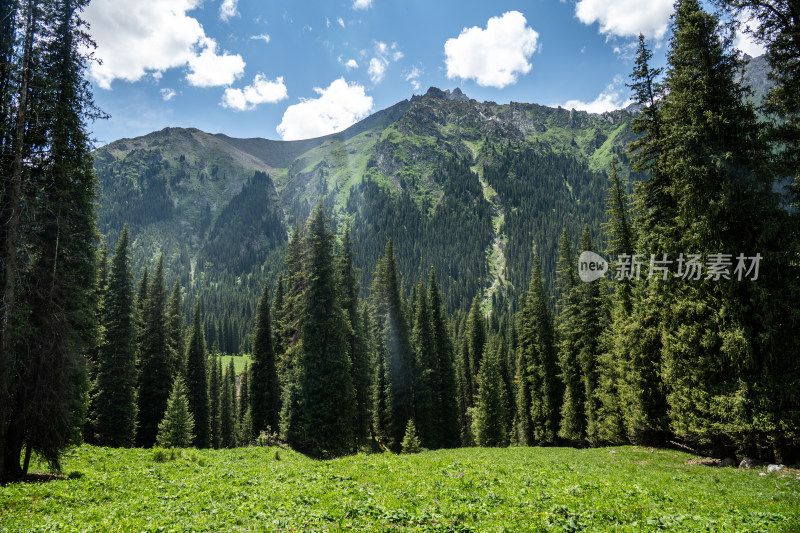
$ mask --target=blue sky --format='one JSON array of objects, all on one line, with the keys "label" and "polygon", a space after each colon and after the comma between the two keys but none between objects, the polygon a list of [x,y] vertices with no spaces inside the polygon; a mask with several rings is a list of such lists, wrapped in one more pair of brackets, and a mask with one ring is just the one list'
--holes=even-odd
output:
[{"label": "blue sky", "polygon": [[[433,87],[459,89],[478,100],[530,102],[600,112],[625,106],[630,93],[624,84],[632,67],[636,34],[645,33],[655,51],[654,63],[663,64],[673,0],[496,0],[492,2],[464,0],[332,0],[324,1],[204,0],[93,0],[84,14],[97,45],[96,56],[103,61],[88,70],[97,105],[112,118],[89,125],[98,144],[145,134],[168,126],[195,127],[210,133],[284,140],[313,137],[339,131],[374,112]],[[737,46],[755,56],[759,50],[743,38]]]}]

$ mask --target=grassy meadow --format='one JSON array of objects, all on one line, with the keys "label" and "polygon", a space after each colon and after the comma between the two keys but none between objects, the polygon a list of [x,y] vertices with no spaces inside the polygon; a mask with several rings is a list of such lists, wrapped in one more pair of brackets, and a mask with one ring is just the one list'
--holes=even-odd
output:
[{"label": "grassy meadow", "polygon": [[[697,464],[692,456],[676,451],[628,447],[589,449],[550,448],[466,449],[433,451],[415,455],[362,454],[323,462],[284,449],[251,447],[228,450],[179,450],[113,449],[84,446],[70,451],[64,462],[63,480],[21,483],[0,487],[0,532],[77,531],[237,531],[663,531],[800,531],[800,472],[791,470],[766,474],[765,469],[716,468]],[[39,464],[30,471],[44,471]]]}]

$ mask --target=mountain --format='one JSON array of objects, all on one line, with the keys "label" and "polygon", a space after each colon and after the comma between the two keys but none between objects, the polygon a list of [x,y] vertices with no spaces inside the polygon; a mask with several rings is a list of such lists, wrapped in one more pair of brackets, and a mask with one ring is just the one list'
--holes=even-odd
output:
[{"label": "mountain", "polygon": [[203,294],[204,304],[224,314],[219,287],[229,287],[239,330],[246,330],[263,277],[273,280],[280,269],[289,229],[306,218],[314,204],[325,197],[339,222],[351,224],[362,289],[368,288],[377,259],[388,238],[394,239],[399,268],[409,286],[434,265],[450,310],[466,308],[475,293],[484,289],[486,307],[499,297],[517,297],[528,280],[534,249],[542,255],[548,281],[552,284],[558,235],[565,226],[575,239],[586,223],[596,235],[603,215],[607,168],[615,157],[628,175],[625,147],[632,137],[629,111],[616,111],[600,115],[523,103],[500,104],[471,100],[458,89],[452,91],[435,89],[378,112],[342,132],[310,140],[284,142],[262,139],[238,139],[193,129],[169,128],[138,138],[118,140],[95,151],[96,170],[102,187],[99,215],[100,229],[112,246],[125,223],[130,225],[135,268],[144,267],[164,252],[167,271],[187,288],[188,300]]}]

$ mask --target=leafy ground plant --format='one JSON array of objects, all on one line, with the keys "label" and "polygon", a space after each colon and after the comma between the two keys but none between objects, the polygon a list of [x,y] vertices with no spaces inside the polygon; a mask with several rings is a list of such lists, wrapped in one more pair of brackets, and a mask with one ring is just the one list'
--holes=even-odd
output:
[{"label": "leafy ground plant", "polygon": [[174,455],[139,449],[112,449],[84,446],[72,451],[63,464],[70,476],[43,483],[21,483],[0,487],[0,532],[75,531],[615,531],[800,531],[800,483],[797,471],[789,470],[767,474],[765,469],[716,468],[688,462],[693,458],[681,452],[631,447],[588,449],[547,448],[467,449],[433,451],[410,455],[358,455],[320,462],[287,450],[266,447],[225,450],[185,450]]}]

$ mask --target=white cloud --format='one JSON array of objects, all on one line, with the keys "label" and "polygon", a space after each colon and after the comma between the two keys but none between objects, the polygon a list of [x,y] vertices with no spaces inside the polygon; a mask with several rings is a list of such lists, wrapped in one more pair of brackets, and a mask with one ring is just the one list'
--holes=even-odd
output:
[{"label": "white cloud", "polygon": [[389,63],[384,59],[375,57],[370,60],[368,69],[368,73],[373,83],[379,83],[385,76],[386,69]]},{"label": "white cloud", "polygon": [[231,55],[224,51],[222,55],[217,54],[217,43],[212,39],[206,38],[201,41],[202,52],[188,61],[190,71],[185,78],[191,85],[199,87],[208,87],[226,85],[230,85],[244,73],[245,62],[240,55]]},{"label": "white cloud", "polygon": [[148,73],[160,73],[168,69],[186,65],[190,59],[196,55],[195,46],[205,35],[202,27],[196,19],[187,16],[186,12],[199,6],[201,0],[138,0],[134,2],[121,2],[117,0],[93,0],[84,11],[84,17],[91,27],[91,34],[97,45],[96,56],[102,60],[102,64],[90,63],[89,75],[98,86],[110,90],[112,81],[119,79],[131,82],[137,81]]},{"label": "white cloud", "polygon": [[405,80],[411,83],[412,87],[414,91],[418,91],[420,88],[420,84],[419,79],[422,73],[417,67],[413,67],[410,73],[406,76]]},{"label": "white cloud", "polygon": [[590,25],[598,22],[600,26],[600,33],[611,36],[628,37],[634,37],[641,33],[648,38],[663,39],[667,32],[669,21],[674,9],[674,0],[579,0],[575,8],[575,15],[583,24]]},{"label": "white cloud", "polygon": [[340,62],[342,62],[348,70],[355,69],[359,68],[359,66],[355,59],[350,58],[347,62],[343,62],[340,57]]},{"label": "white cloud", "polygon": [[358,9],[365,10],[370,8],[372,4],[372,0],[354,0],[352,5],[353,9],[358,10]]},{"label": "white cloud", "polygon": [[385,78],[386,71],[391,62],[396,61],[404,57],[403,53],[398,49],[397,43],[393,43],[389,45],[383,42],[377,41],[374,47],[374,56],[369,60],[368,73],[372,82],[376,84],[381,82]]},{"label": "white cloud", "polygon": [[164,101],[169,101],[173,99],[176,95],[177,94],[174,90],[167,88],[161,88],[160,92]]},{"label": "white cloud", "polygon": [[223,0],[220,6],[219,12],[219,16],[221,20],[226,21],[233,17],[237,16],[238,14],[237,6],[238,0]]},{"label": "white cloud", "polygon": [[498,17],[490,17],[485,30],[478,27],[464,28],[457,38],[448,39],[445,45],[446,65],[448,78],[474,79],[479,85],[500,88],[515,83],[519,74],[527,74],[531,69],[531,64],[527,60],[537,49],[538,33],[526,25],[526,18],[518,11],[509,11]]},{"label": "white cloud", "polygon": [[345,28],[345,23],[344,21],[340,16],[337,20],[338,24],[343,28]]},{"label": "white cloud", "polygon": [[598,114],[626,107],[632,103],[631,98],[625,98],[626,89],[622,77],[618,75],[594,101],[588,103],[576,99],[568,101],[561,106],[566,109],[575,109],[581,111]]},{"label": "white cloud", "polygon": [[268,43],[272,40],[268,34],[260,34],[258,35],[254,35],[249,38],[252,40],[262,40],[266,43]]},{"label": "white cloud", "polygon": [[227,88],[224,93],[221,104],[224,107],[233,109],[237,111],[243,111],[255,109],[257,105],[264,103],[274,103],[287,98],[287,89],[284,83],[283,77],[278,77],[275,81],[271,81],[262,74],[257,74],[254,79],[252,84],[242,89]]},{"label": "white cloud", "polygon": [[319,97],[311,99],[301,99],[300,103],[289,106],[283,116],[282,121],[276,129],[283,140],[293,140],[317,137],[343,130],[364,117],[371,111],[373,104],[373,98],[365,94],[364,87],[355,83],[347,83],[344,78],[339,78],[331,83],[326,89],[314,88]]},{"label": "white cloud", "polygon": [[744,53],[752,57],[757,57],[763,54],[767,51],[764,45],[755,41],[751,33],[758,28],[758,21],[751,16],[749,12],[743,12],[738,20],[739,24],[733,42],[733,46]]}]

